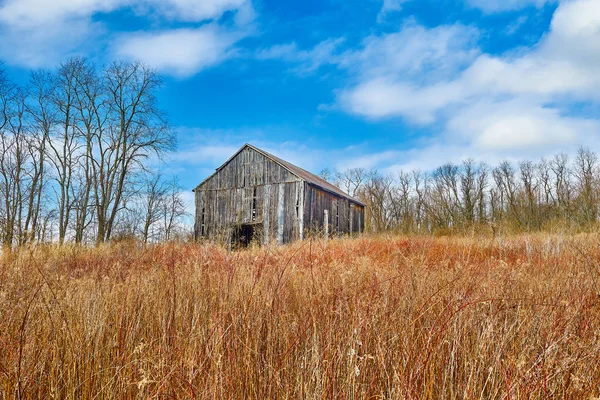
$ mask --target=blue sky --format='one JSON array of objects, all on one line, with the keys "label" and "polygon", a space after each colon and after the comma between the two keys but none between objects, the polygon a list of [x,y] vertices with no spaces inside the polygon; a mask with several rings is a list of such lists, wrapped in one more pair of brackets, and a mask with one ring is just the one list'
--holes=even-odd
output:
[{"label": "blue sky", "polygon": [[139,59],[160,71],[166,77],[160,100],[178,134],[179,148],[162,168],[178,177],[185,187],[192,188],[247,141],[317,173],[323,168],[373,167],[383,172],[414,168],[429,169],[448,161],[457,162],[468,157],[494,164],[503,159],[539,158],[561,151],[572,153],[580,144],[600,151],[600,0],[367,0],[361,1],[327,0],[284,1],[265,0],[0,0],[0,56],[12,75],[24,80],[31,68],[55,66],[70,55],[84,55],[102,64],[114,59]]}]

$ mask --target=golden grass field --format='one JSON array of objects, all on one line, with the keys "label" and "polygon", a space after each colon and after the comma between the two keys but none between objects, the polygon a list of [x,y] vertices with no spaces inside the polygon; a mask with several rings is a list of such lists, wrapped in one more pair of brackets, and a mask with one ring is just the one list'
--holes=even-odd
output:
[{"label": "golden grass field", "polygon": [[592,399],[600,397],[600,241],[599,235],[561,236],[540,234],[502,238],[413,238],[386,236],[333,240],[308,240],[285,247],[257,248],[232,252],[212,244],[164,244],[144,248],[131,242],[95,248],[39,247],[2,255],[0,270],[0,399],[482,399]]}]

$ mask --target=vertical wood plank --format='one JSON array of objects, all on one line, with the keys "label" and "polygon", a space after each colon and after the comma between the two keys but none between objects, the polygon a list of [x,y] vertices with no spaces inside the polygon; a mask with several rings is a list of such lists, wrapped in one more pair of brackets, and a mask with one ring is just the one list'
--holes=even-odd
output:
[{"label": "vertical wood plank", "polygon": [[297,206],[297,210],[296,210],[298,222],[297,221],[298,229],[298,238],[303,241],[304,237],[304,182],[297,182],[296,186]]},{"label": "vertical wood plank", "polygon": [[278,200],[277,211],[277,240],[278,244],[283,244],[284,224],[284,203],[285,189],[285,185],[280,183],[279,186]]},{"label": "vertical wood plank", "polygon": [[265,188],[263,210],[263,244],[268,245],[270,238],[270,232],[269,228],[270,220],[270,212],[269,214],[270,206],[270,198],[271,186],[266,184]]}]

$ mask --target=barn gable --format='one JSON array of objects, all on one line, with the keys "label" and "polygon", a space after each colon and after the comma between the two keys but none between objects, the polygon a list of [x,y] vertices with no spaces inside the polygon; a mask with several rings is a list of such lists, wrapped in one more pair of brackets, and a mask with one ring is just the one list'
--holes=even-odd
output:
[{"label": "barn gable", "polygon": [[246,144],[241,148],[211,175],[198,185],[195,190],[201,189],[210,190],[218,190],[247,187],[286,182],[294,182],[302,179],[279,162],[275,161],[273,157],[249,144]]}]

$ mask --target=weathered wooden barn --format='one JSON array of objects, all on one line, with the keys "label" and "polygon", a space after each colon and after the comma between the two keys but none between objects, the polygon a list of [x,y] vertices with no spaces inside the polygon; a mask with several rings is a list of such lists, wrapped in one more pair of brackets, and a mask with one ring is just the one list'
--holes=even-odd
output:
[{"label": "weathered wooden barn", "polygon": [[217,239],[245,245],[254,240],[260,243],[274,242],[281,244],[303,239],[312,233],[326,231],[331,235],[361,233],[364,228],[364,204],[350,196],[337,187],[309,172],[247,143],[212,174],[195,188],[195,237]]}]

